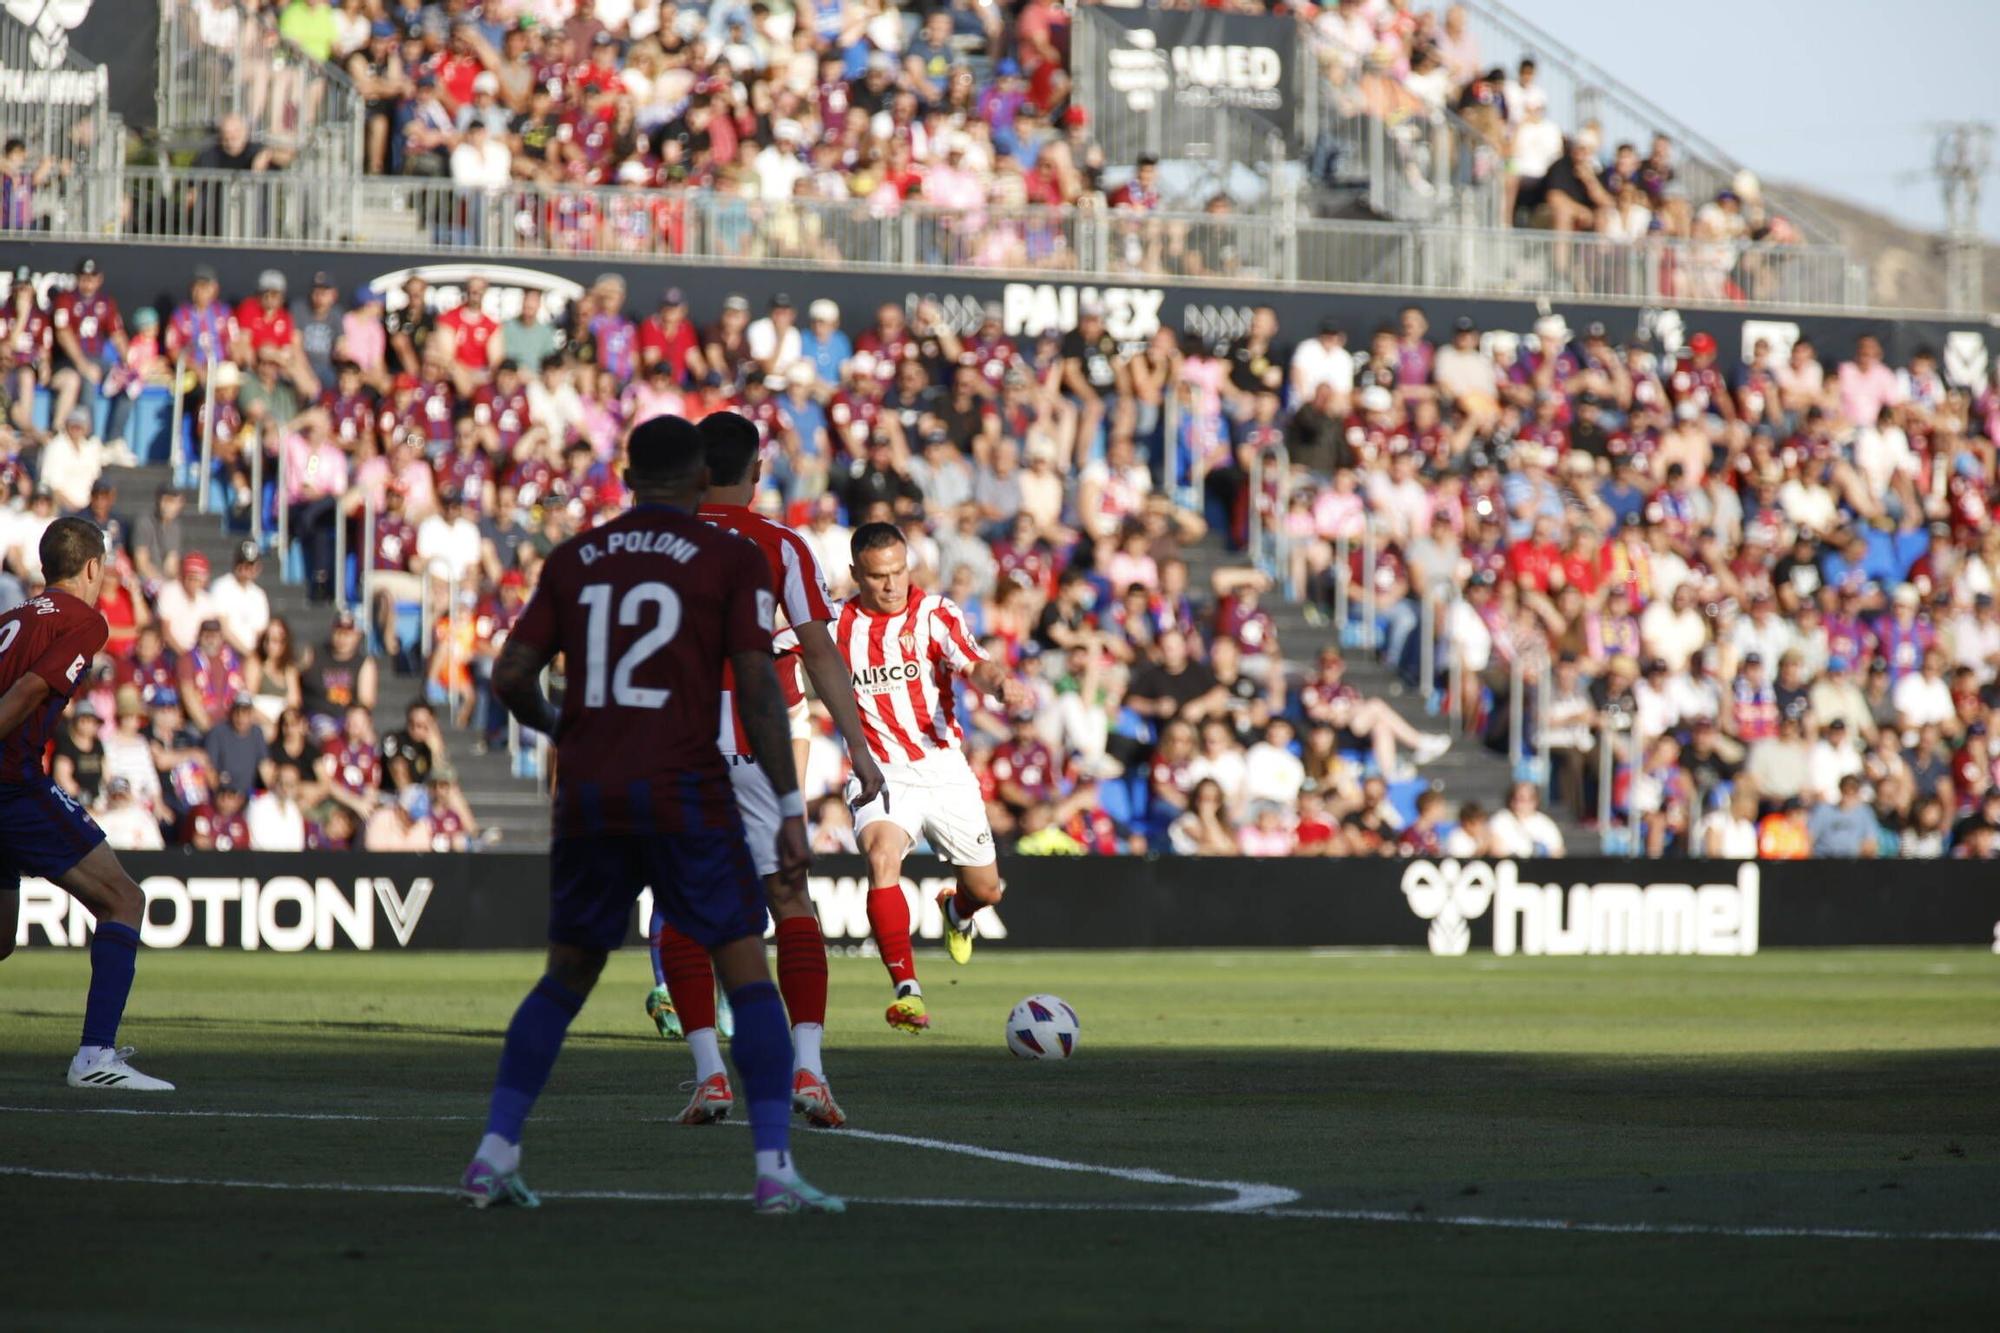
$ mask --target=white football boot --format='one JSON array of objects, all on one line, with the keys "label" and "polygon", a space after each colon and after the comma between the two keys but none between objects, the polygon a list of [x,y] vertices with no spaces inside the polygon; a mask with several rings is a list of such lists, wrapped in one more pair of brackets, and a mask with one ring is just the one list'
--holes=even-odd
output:
[{"label": "white football boot", "polygon": [[116,1048],[102,1047],[77,1052],[68,1070],[67,1083],[74,1088],[146,1092],[169,1092],[176,1089],[172,1083],[141,1073],[127,1062],[137,1052],[135,1047],[125,1046]]}]

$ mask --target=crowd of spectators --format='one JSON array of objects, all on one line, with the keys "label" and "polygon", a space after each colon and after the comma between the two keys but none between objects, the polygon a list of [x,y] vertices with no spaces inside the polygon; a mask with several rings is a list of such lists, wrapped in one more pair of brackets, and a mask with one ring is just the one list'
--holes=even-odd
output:
[{"label": "crowd of spectators", "polygon": [[[351,722],[310,702],[312,673],[372,645],[490,745],[505,735],[484,676],[554,544],[620,510],[625,429],[651,414],[741,411],[766,435],[761,506],[800,528],[841,592],[852,526],[889,518],[909,534],[919,579],[965,604],[988,650],[1029,673],[1042,697],[1028,722],[967,699],[968,744],[1003,840],[1042,849],[1369,853],[1469,845],[1558,849],[1563,841],[1532,787],[1505,793],[1488,814],[1414,796],[1446,741],[1347,685],[1340,649],[1281,642],[1267,602],[1278,574],[1322,624],[1338,606],[1381,608],[1370,642],[1423,691],[1463,690],[1452,711],[1497,743],[1516,665],[1527,682],[1529,736],[1548,754],[1552,811],[1589,822],[1606,802],[1659,855],[1743,846],[1739,818],[1778,848],[1795,818],[1806,848],[1847,849],[1861,803],[1877,823],[1856,848],[1961,849],[1998,776],[1985,739],[2000,658],[2000,535],[1989,533],[2000,389],[1949,387],[1926,349],[1894,369],[1866,336],[1842,359],[1758,340],[1740,362],[1699,331],[1679,347],[1613,346],[1605,329],[1546,316],[1524,334],[1456,321],[1440,343],[1419,307],[1355,343],[1334,320],[1298,335],[1261,307],[1226,346],[1160,336],[1121,345],[1088,300],[1070,332],[1011,338],[996,306],[956,327],[929,303],[849,312],[824,299],[730,297],[698,315],[678,288],[635,294],[610,273],[561,310],[539,293],[426,286],[352,292],[270,270],[234,305],[204,269],[164,320],[164,356],[185,358],[214,460],[210,494],[246,528],[254,505],[284,511],[312,596],[360,604],[360,622],[302,666],[306,720],[331,736]],[[72,504],[116,512],[59,436],[17,432],[7,561],[25,588],[31,527]],[[172,653],[201,653],[201,619],[181,605],[196,574],[138,542],[131,552],[128,639],[155,617]],[[88,270],[42,325],[77,324],[82,298],[104,334],[102,376],[115,373],[124,324]],[[1212,530],[1240,550],[1255,512],[1268,549],[1193,579],[1185,553]],[[229,720],[233,687],[190,699],[175,667],[178,706],[204,733]],[[823,737],[807,785],[816,798],[839,791],[841,753]],[[837,799],[815,807],[824,846],[851,837]],[[261,658],[255,632],[218,610],[230,652]],[[1294,468],[1252,484],[1254,459],[1282,441]],[[29,387],[92,374],[51,353]],[[1597,752],[1607,720],[1620,737],[1607,792]],[[332,557],[341,527],[374,596]],[[1169,449],[1188,489],[1166,495],[1154,480]],[[1377,534],[1371,599],[1362,554],[1369,524]]]},{"label": "crowd of spectators", "polygon": [[1659,132],[1644,142],[1610,141],[1596,120],[1563,126],[1553,121],[1548,92],[1533,56],[1520,57],[1513,69],[1487,63],[1463,5],[1423,10],[1397,0],[1337,0],[1308,18],[1319,39],[1319,61],[1340,103],[1391,125],[1404,146],[1451,163],[1451,176],[1461,183],[1498,182],[1501,223],[1566,232],[1590,232],[1624,244],[1662,237],[1693,241],[1685,271],[1667,275],[1662,294],[1713,299],[1731,295],[1726,286],[1743,278],[1736,256],[1747,242],[1786,243],[1799,239],[1795,226],[1768,205],[1757,177],[1746,171],[1709,193],[1692,197],[1678,169],[1671,136]]}]

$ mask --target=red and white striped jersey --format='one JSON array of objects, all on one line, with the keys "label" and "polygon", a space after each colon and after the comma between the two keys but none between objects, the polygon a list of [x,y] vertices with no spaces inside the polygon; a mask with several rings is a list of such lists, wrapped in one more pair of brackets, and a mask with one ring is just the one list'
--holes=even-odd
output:
[{"label": "red and white striped jersey", "polygon": [[848,663],[864,728],[872,752],[880,764],[915,763],[934,753],[960,749],[963,743],[953,693],[953,677],[969,672],[987,657],[974,638],[962,610],[948,598],[912,587],[904,610],[881,616],[866,611],[854,600],[841,606],[832,637]]},{"label": "red and white striped jersey", "polygon": [[[805,623],[832,621],[834,609],[824,576],[811,547],[789,528],[743,506],[703,504],[697,515],[711,524],[737,534],[755,543],[764,555],[771,573],[771,588],[782,618],[780,629]],[[725,756],[752,753],[734,701],[733,677],[725,670],[721,700],[719,745]],[[788,704],[797,704],[805,695],[796,635],[785,634],[781,643],[774,637],[775,667]]]}]

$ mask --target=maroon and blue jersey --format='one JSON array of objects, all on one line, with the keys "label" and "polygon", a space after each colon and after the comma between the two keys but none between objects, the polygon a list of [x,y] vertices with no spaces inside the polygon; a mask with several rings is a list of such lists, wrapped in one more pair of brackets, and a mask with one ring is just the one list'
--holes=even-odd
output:
[{"label": "maroon and blue jersey", "polygon": [[515,640],[564,657],[565,686],[557,745],[555,840],[727,830],[739,824],[733,791],[717,742],[724,668],[733,653],[771,651],[775,605],[766,558],[755,544],[686,512],[661,505],[642,505],[557,548],[548,558],[534,595],[511,632]]},{"label": "maroon and blue jersey", "polygon": [[24,368],[37,366],[50,350],[52,335],[48,315],[40,306],[31,302],[23,310],[10,299],[0,306],[0,363],[9,368]]},{"label": "maroon and blue jersey", "polygon": [[373,395],[365,391],[346,395],[330,389],[321,394],[320,405],[329,415],[335,437],[344,449],[351,451],[367,438],[376,413],[376,404]]},{"label": "maroon and blue jersey", "polygon": [[511,456],[514,448],[531,423],[529,401],[525,389],[517,386],[512,392],[504,392],[495,386],[489,385],[478,390],[473,407],[473,418],[479,425],[491,425],[496,432],[502,454]]},{"label": "maroon and blue jersey", "polygon": [[50,690],[45,702],[0,742],[0,784],[38,784],[46,775],[46,756],[54,740],[61,716],[108,637],[107,621],[93,607],[61,589],[52,589],[0,615],[0,696],[30,674],[40,676]]},{"label": "maroon and blue jersey", "polygon": [[483,509],[485,485],[494,480],[494,469],[491,461],[484,452],[475,448],[471,454],[463,454],[455,449],[440,460],[435,469],[437,489],[441,492],[450,491],[458,493],[469,511],[477,516]]},{"label": "maroon and blue jersey", "polygon": [[53,330],[57,333],[67,330],[73,333],[85,359],[101,363],[113,339],[124,332],[121,315],[115,300],[101,290],[88,298],[77,291],[63,292],[54,299],[52,311]]}]

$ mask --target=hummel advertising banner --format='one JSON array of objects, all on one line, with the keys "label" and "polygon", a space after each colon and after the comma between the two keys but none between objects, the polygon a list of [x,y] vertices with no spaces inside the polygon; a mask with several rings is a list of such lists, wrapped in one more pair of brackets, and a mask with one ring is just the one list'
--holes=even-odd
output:
[{"label": "hummel advertising banner", "polygon": [[[1961,945],[2000,950],[2000,883],[1981,863],[1899,862],[1894,875],[1867,861],[1774,862],[1578,860],[1477,861],[1010,858],[1002,861],[1009,895],[981,921],[984,938],[1001,948],[1389,947],[1455,955],[1752,955],[1767,947]],[[278,951],[536,948],[546,939],[548,860],[541,855],[137,854],[122,857],[149,897],[146,946]],[[835,947],[860,947],[868,940],[866,865],[858,857],[829,857],[817,863],[809,885],[827,938]],[[81,948],[89,937],[90,917],[52,885],[31,878],[22,883],[17,945]],[[903,882],[921,937],[934,940],[942,932],[935,897],[951,883],[948,866],[913,858]],[[641,940],[651,899],[636,903],[628,942]]]}]

